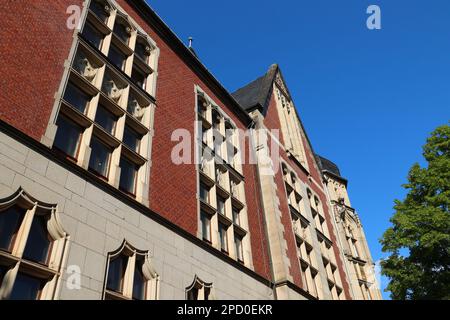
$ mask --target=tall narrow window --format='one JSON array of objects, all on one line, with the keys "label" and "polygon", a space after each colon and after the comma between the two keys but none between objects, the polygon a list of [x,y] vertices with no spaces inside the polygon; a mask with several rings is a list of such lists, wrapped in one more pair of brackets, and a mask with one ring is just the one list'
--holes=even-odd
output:
[{"label": "tall narrow window", "polygon": [[227,233],[228,227],[221,223],[219,223],[219,236],[221,248],[221,251],[228,253],[228,238]]},{"label": "tall narrow window", "polygon": [[96,113],[95,122],[99,124],[106,132],[113,135],[114,134],[117,120],[117,117],[101,105],[98,105],[97,111]]},{"label": "tall narrow window", "polygon": [[121,247],[114,252],[109,253],[106,281],[104,288],[104,299],[109,300],[156,300],[158,297],[158,292],[159,278],[150,263],[147,251],[137,250],[125,241],[124,241]]},{"label": "tall narrow window", "polygon": [[190,286],[186,288],[186,299],[189,300],[194,301],[199,300],[203,300],[207,301],[212,299],[212,291],[213,287],[212,283],[207,283],[203,281],[196,276],[195,275],[194,281]]},{"label": "tall narrow window", "polygon": [[138,153],[139,151],[140,146],[140,142],[142,138],[137,132],[127,125],[125,127],[123,139],[123,143],[131,150]]},{"label": "tall narrow window", "polygon": [[240,210],[234,207],[233,208],[233,223],[238,226],[240,226]]},{"label": "tall narrow window", "polygon": [[126,44],[128,45],[130,39],[131,33],[131,27],[129,27],[125,21],[122,18],[117,20],[115,24],[113,29],[113,33],[121,40]]},{"label": "tall narrow window", "polygon": [[203,202],[208,203],[209,203],[209,191],[210,189],[205,184],[201,183],[200,186],[200,198]]},{"label": "tall narrow window", "polygon": [[133,287],[133,299],[136,300],[145,300],[147,287],[147,282],[143,273],[144,260],[141,256],[140,258],[136,260],[134,276]]},{"label": "tall narrow window", "polygon": [[235,246],[236,256],[239,262],[243,263],[244,261],[243,249],[242,240],[243,240],[241,235],[235,234],[234,238]]},{"label": "tall narrow window", "polygon": [[102,22],[106,23],[107,19],[108,19],[110,14],[109,15],[110,7],[103,1],[99,0],[95,0],[91,2],[90,9]]},{"label": "tall narrow window", "polygon": [[106,179],[108,178],[109,165],[111,154],[111,149],[96,137],[93,137],[91,141],[91,153],[89,165],[89,169],[100,176]]},{"label": "tall narrow window", "polygon": [[128,257],[121,255],[111,260],[109,265],[107,283],[106,288],[117,293],[121,293],[123,290],[124,278],[127,265],[128,261]]},{"label": "tall narrow window", "polygon": [[197,111],[200,116],[206,119],[207,115],[207,107],[208,105],[204,98],[200,96],[198,96]]},{"label": "tall narrow window", "polygon": [[123,70],[125,66],[125,64],[127,57],[125,54],[112,43],[110,48],[108,56],[111,61],[118,69]]},{"label": "tall narrow window", "polygon": [[135,52],[136,56],[137,56],[146,63],[148,63],[149,58],[151,49],[150,46],[143,41],[142,40],[138,40],[137,44],[136,42]]},{"label": "tall narrow window", "polygon": [[[58,115],[51,119],[45,133],[46,141],[54,150],[85,169],[93,173],[100,179],[99,183],[106,182],[124,192],[134,200],[144,204],[148,203],[148,188],[141,187],[148,181],[150,172],[151,145],[155,102],[156,76],[150,76],[158,67],[159,50],[154,42],[136,22],[110,0],[90,0],[88,9],[81,23],[83,31],[75,34],[75,49],[66,60],[71,62],[67,69],[68,74],[62,81],[58,104],[53,112]],[[136,87],[136,83],[142,88],[148,85],[149,90],[144,91]],[[154,52],[152,59],[148,58]]]},{"label": "tall narrow window", "polygon": [[32,223],[27,242],[23,256],[26,259],[36,262],[44,264],[48,263],[48,256],[50,251],[51,245],[51,240],[48,234],[47,227],[48,219],[43,216],[35,216]]},{"label": "tall narrow window", "polygon": [[39,300],[41,292],[45,284],[45,282],[39,278],[35,278],[23,273],[19,272],[16,277],[13,288],[11,294],[9,298],[11,300]]},{"label": "tall narrow window", "polygon": [[213,111],[213,126],[215,130],[220,131],[221,116],[220,115],[217,111]]},{"label": "tall narrow window", "polygon": [[219,214],[226,216],[224,215],[226,215],[225,206],[225,199],[219,196],[217,196],[217,207]]},{"label": "tall narrow window", "polygon": [[26,210],[22,209],[17,206],[11,206],[11,207],[0,213],[0,249],[2,249],[11,252],[13,247],[15,238],[23,218]]},{"label": "tall narrow window", "polygon": [[93,26],[90,22],[86,22],[86,23],[83,30],[83,35],[95,48],[100,49],[102,45],[103,41],[104,35]]},{"label": "tall narrow window", "polygon": [[146,83],[147,77],[148,75],[139,68],[137,66],[133,66],[131,77],[131,78],[136,85],[141,88],[144,89],[146,88]]},{"label": "tall narrow window", "polygon": [[64,100],[68,102],[70,105],[74,107],[82,113],[84,114],[86,111],[87,106],[90,100],[90,96],[85,93],[79,88],[75,85],[69,82],[69,83],[66,88],[64,96]]},{"label": "tall narrow window", "polygon": [[75,159],[77,156],[79,145],[80,137],[83,132],[83,128],[74,122],[65,117],[60,115],[56,123],[58,130],[55,138],[54,145],[55,148],[61,151],[68,156]]}]

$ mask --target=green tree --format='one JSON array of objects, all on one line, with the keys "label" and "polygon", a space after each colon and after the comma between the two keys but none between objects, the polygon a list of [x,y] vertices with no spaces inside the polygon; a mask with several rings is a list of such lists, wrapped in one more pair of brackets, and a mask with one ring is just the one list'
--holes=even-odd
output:
[{"label": "green tree", "polygon": [[428,166],[423,169],[419,164],[415,164],[411,169],[408,176],[408,183],[403,186],[409,192],[403,201],[395,200],[395,213],[390,220],[392,225],[384,234],[380,241],[383,247],[383,251],[391,255],[381,263],[382,273],[391,280],[386,290],[391,291],[391,298],[400,300],[439,299],[450,299],[450,152],[450,125],[444,125],[433,132],[423,148],[423,154]]}]

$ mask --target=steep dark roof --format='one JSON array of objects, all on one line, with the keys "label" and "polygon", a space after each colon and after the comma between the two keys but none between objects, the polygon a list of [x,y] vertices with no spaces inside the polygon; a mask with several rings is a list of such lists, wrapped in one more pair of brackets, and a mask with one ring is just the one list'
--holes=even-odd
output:
[{"label": "steep dark roof", "polygon": [[318,155],[316,155],[317,162],[318,162],[320,166],[322,171],[325,171],[331,173],[336,176],[342,178],[340,171],[337,165],[331,161],[325,158]]},{"label": "steep dark roof", "polygon": [[278,65],[275,64],[271,66],[266,74],[234,92],[232,95],[238,103],[242,106],[244,110],[249,111],[259,108],[263,110],[265,109],[268,101],[267,100],[270,96],[271,91],[273,82],[279,68]]}]

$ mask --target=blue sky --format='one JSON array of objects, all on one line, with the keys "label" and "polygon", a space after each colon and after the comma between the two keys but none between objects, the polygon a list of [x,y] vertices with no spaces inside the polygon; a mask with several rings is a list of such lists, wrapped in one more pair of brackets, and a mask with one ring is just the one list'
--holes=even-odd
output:
[{"label": "blue sky", "polygon": [[[211,1],[201,0],[181,1],[152,0],[148,2],[182,40],[194,36],[194,46],[201,60],[228,90],[233,91],[265,73],[271,64],[276,63],[280,65],[315,151],[337,163],[343,175],[349,179],[349,189],[352,205],[359,211],[374,260],[384,257],[378,240],[389,225],[394,199],[402,199],[406,192],[400,186],[405,183],[409,169],[414,162],[422,162],[422,147],[427,137],[437,126],[445,124],[450,120],[450,1],[446,0],[394,0],[310,0],[288,1],[246,0]],[[382,15],[382,30],[371,31],[366,28],[366,8],[372,4],[380,5]]]}]

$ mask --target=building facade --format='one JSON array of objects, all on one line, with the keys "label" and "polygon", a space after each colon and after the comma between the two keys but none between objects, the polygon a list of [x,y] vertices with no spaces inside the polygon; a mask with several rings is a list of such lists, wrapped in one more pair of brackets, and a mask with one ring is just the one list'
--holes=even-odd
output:
[{"label": "building facade", "polygon": [[380,299],[371,259],[360,222],[348,199],[345,180],[326,160],[315,155],[278,66],[273,65],[265,75],[230,95],[199,60],[191,48],[186,47],[143,0],[55,0],[26,2],[8,1],[0,14],[0,54],[9,63],[0,65],[3,89],[0,98],[0,299],[88,299],[129,300],[185,299],[194,300],[223,299]]}]

